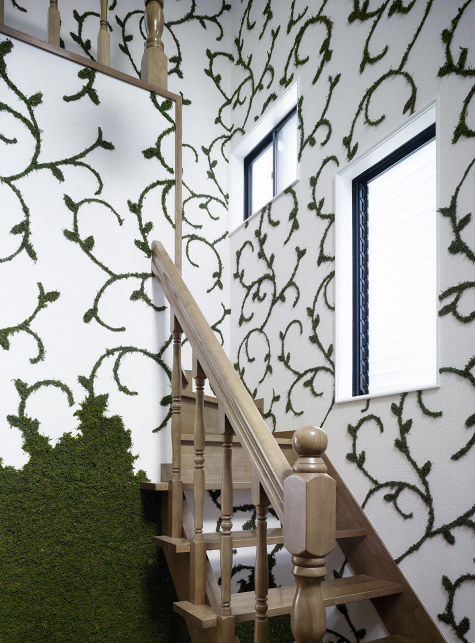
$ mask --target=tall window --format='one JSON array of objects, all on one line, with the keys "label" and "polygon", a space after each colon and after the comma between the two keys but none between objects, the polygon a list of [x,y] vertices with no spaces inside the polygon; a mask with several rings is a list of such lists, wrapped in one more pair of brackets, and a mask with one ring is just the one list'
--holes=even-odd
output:
[{"label": "tall window", "polygon": [[432,125],[374,165],[355,177],[352,182],[353,216],[353,396],[408,390],[434,384],[436,377],[436,158],[435,125]]},{"label": "tall window", "polygon": [[297,115],[296,108],[293,108],[272,130],[244,159],[244,220],[264,206],[293,182],[297,177]]}]

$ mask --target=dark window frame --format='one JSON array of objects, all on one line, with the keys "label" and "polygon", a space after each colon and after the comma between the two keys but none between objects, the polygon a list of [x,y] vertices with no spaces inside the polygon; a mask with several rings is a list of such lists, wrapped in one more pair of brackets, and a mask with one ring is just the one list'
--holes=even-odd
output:
[{"label": "dark window frame", "polygon": [[276,187],[277,189],[277,134],[291,118],[295,116],[298,108],[294,106],[274,127],[244,159],[244,220],[246,220],[253,214],[252,209],[252,164],[259,156],[271,146],[273,150],[273,197],[277,196]]},{"label": "dark window frame", "polygon": [[353,280],[353,373],[352,386],[353,396],[369,395],[369,311],[368,290],[369,286],[368,269],[368,183],[375,178],[436,138],[436,125],[432,124],[403,145],[353,179],[352,184],[352,216]]}]

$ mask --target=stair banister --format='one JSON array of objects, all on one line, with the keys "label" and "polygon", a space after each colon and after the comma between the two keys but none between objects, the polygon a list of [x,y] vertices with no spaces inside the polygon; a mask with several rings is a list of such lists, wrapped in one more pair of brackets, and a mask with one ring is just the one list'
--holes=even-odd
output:
[{"label": "stair banister", "polygon": [[227,418],[245,450],[263,485],[272,506],[280,520],[284,524],[283,497],[283,482],[290,469],[286,459],[216,337],[161,242],[154,241],[152,248],[152,270],[159,282],[180,324],[209,380],[211,386],[217,398],[223,405]]},{"label": "stair banister", "polygon": [[[190,602],[195,605],[203,605],[205,600],[206,550],[203,534],[204,461],[205,429],[203,397],[204,381],[207,377],[217,399],[223,418],[223,440],[225,451],[222,492],[222,514],[223,522],[221,566],[224,572],[221,603],[217,608],[218,642],[226,643],[234,641],[234,620],[230,603],[231,531],[232,527],[231,464],[231,440],[233,431],[247,454],[262,490],[253,494],[259,517],[258,570],[256,590],[257,625],[255,642],[266,641],[267,592],[265,581],[265,516],[268,503],[273,507],[284,528],[284,544],[292,555],[293,573],[296,579],[296,592],[292,609],[292,630],[297,643],[319,643],[326,630],[325,607],[321,587],[325,572],[326,555],[335,547],[336,517],[336,484],[328,474],[322,457],[327,445],[326,433],[315,427],[304,427],[294,434],[294,448],[299,458],[292,469],[252,399],[162,244],[154,240],[152,247],[152,271],[158,280],[172,308],[172,320],[186,336],[193,350],[193,368],[196,384],[195,421],[194,498],[195,512],[194,537],[190,544]],[[181,364],[174,358],[174,382],[181,381]]]}]

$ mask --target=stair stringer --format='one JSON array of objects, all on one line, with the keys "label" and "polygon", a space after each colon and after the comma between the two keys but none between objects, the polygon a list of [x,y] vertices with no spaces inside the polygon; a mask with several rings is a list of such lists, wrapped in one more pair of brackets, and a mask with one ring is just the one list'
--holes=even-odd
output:
[{"label": "stair stringer", "polygon": [[444,643],[445,639],[407,580],[357,501],[327,456],[323,456],[330,475],[337,482],[337,524],[368,530],[364,539],[344,539],[339,541],[339,545],[347,559],[354,574],[365,574],[378,578],[384,578],[404,586],[404,592],[397,596],[385,597],[372,599],[372,603],[388,631],[392,635],[400,635],[421,643]]}]

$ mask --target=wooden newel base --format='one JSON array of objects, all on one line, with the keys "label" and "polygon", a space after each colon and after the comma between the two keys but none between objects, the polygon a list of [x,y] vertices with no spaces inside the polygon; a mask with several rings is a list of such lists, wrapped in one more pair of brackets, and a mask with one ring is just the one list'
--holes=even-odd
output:
[{"label": "wooden newel base", "polygon": [[226,616],[218,615],[217,618],[217,640],[221,643],[235,643],[236,638],[235,631],[235,620],[234,616],[230,615]]},{"label": "wooden newel base", "polygon": [[321,587],[321,583],[326,573],[325,558],[315,558],[300,556],[292,556],[292,572],[296,580],[296,592],[292,607],[291,618],[291,629],[297,643],[320,643],[326,631],[326,616]]},{"label": "wooden newel base", "polygon": [[168,484],[168,488],[170,501],[168,507],[168,516],[170,533],[169,535],[175,538],[181,538],[183,529],[183,484],[181,480],[175,480],[171,479]]}]

